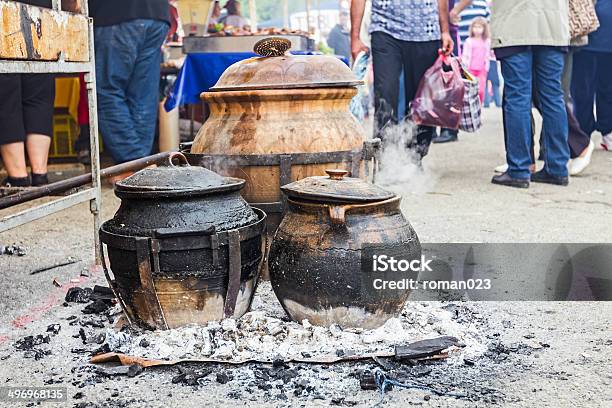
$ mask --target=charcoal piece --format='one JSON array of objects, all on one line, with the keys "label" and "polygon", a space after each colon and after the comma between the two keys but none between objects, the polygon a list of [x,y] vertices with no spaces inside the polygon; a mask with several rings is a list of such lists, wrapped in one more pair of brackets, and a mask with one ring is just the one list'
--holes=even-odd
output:
[{"label": "charcoal piece", "polygon": [[374,374],[368,372],[361,375],[360,380],[360,386],[362,390],[376,390],[378,387],[376,383],[375,377]]},{"label": "charcoal piece", "polygon": [[216,376],[216,381],[221,384],[225,384],[229,382],[233,379],[233,376],[232,375],[227,373],[228,372],[218,372]]},{"label": "charcoal piece", "polygon": [[111,301],[115,299],[115,296],[111,288],[103,286],[97,285],[95,285],[91,297],[92,300],[98,300],[96,299]]},{"label": "charcoal piece", "polygon": [[15,344],[15,348],[19,350],[30,350],[38,345],[45,344],[43,343],[47,344],[51,341],[49,335],[44,335],[40,335],[34,336],[27,336],[19,340]]},{"label": "charcoal piece", "polygon": [[456,346],[460,343],[457,338],[449,336],[443,336],[436,338],[419,341],[405,345],[399,345],[395,347],[395,358],[399,360],[410,359],[415,359],[433,356],[452,346]]},{"label": "charcoal piece", "polygon": [[55,334],[53,335],[57,335],[60,332],[61,326],[60,324],[52,324],[48,326],[46,331]]},{"label": "charcoal piece", "polygon": [[76,303],[89,303],[93,290],[90,288],[86,288],[74,287],[69,289],[65,297],[65,302]]},{"label": "charcoal piece", "polygon": [[144,371],[143,367],[136,364],[126,366],[120,366],[105,368],[107,367],[97,367],[97,372],[102,376],[108,377],[121,376],[135,377]]},{"label": "charcoal piece", "polygon": [[110,308],[109,304],[102,300],[98,299],[86,306],[82,311],[85,314],[98,314],[102,313],[106,311]]}]

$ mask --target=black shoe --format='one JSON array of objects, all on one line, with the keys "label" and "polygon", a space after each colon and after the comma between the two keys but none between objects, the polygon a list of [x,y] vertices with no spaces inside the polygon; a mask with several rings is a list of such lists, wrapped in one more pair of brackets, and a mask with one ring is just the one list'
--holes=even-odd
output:
[{"label": "black shoe", "polygon": [[569,183],[569,177],[557,177],[549,175],[544,169],[540,170],[540,171],[536,172],[531,175],[531,180],[532,182],[549,184],[563,186],[567,186]]},{"label": "black shoe", "polygon": [[47,173],[43,174],[37,174],[33,173],[31,174],[32,186],[36,187],[45,185],[49,184],[48,177]]},{"label": "black shoe", "polygon": [[12,188],[13,187],[30,187],[31,185],[30,178],[28,177],[19,178],[15,178],[8,176],[0,183],[0,187]]},{"label": "black shoe", "polygon": [[507,172],[500,175],[497,175],[492,178],[491,182],[494,184],[518,188],[528,188],[530,183],[528,179],[520,179],[511,177]]},{"label": "black shoe", "polygon": [[441,129],[440,135],[436,137],[431,141],[434,143],[445,143],[458,141],[458,132],[457,130],[447,129]]}]

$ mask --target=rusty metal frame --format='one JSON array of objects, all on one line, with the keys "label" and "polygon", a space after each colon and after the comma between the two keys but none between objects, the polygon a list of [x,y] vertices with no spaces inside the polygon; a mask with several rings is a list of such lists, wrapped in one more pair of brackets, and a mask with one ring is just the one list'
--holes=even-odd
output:
[{"label": "rusty metal frame", "polygon": [[[374,183],[376,174],[376,164],[381,143],[380,139],[376,138],[365,142],[362,149],[355,150],[309,153],[269,154],[237,155],[213,154],[194,154],[186,152],[191,148],[191,143],[181,143],[181,149],[191,165],[201,166],[216,171],[225,163],[230,162],[234,166],[279,166],[279,181],[281,186],[291,182],[291,168],[295,165],[312,165],[330,163],[350,163],[350,175],[354,177],[361,177],[361,163],[364,162],[364,172],[366,177],[371,176]],[[282,201],[270,203],[249,203],[271,214],[283,213],[286,208],[286,200],[283,195]]]},{"label": "rusty metal frame", "polygon": [[[96,265],[102,262],[100,245],[96,235],[100,225],[101,195],[100,162],[99,153],[95,63],[93,22],[90,17],[88,24],[88,32],[89,62],[66,62],[60,54],[58,61],[4,60],[0,59],[0,73],[77,73],[84,72],[89,104],[91,168],[92,181],[90,189],[67,196],[5,217],[0,220],[0,232],[8,230],[66,209],[84,202],[89,202],[94,224],[94,243]],[[89,8],[87,0],[83,0],[81,13],[87,16]],[[55,11],[61,12],[61,0],[53,0],[52,4]]]},{"label": "rusty metal frame", "polygon": [[[104,244],[117,248],[130,251],[135,251],[138,263],[138,270],[142,289],[151,320],[148,324],[157,329],[169,329],[156,292],[153,275],[160,274],[159,256],[161,252],[168,251],[203,249],[211,249],[213,254],[213,267],[218,268],[219,251],[222,246],[228,246],[229,272],[228,287],[224,307],[224,317],[231,317],[234,313],[240,288],[240,280],[242,268],[241,251],[241,243],[257,236],[266,236],[266,213],[260,209],[252,208],[258,215],[258,222],[239,228],[227,231],[215,232],[214,228],[207,228],[199,230],[157,230],[161,233],[154,233],[154,237],[143,237],[122,235],[109,232],[102,225],[99,235],[99,240],[102,253],[102,265],[105,276],[109,284],[131,324],[134,323],[130,316],[136,316],[124,301],[104,257]],[[261,258],[266,257],[263,249]]]}]

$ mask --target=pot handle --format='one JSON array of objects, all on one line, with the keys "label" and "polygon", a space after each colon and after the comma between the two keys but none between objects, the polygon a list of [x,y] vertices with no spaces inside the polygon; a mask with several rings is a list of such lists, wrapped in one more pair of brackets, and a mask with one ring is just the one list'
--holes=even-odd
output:
[{"label": "pot handle", "polygon": [[348,206],[336,205],[328,205],[330,221],[332,226],[338,227],[342,227],[346,225],[346,218],[345,220],[346,210],[351,207]]},{"label": "pot handle", "polygon": [[187,159],[185,155],[181,152],[171,152],[167,158],[167,161],[166,161],[160,164],[170,167],[176,167],[175,160],[179,162],[181,164],[186,166],[190,166],[190,164]]}]

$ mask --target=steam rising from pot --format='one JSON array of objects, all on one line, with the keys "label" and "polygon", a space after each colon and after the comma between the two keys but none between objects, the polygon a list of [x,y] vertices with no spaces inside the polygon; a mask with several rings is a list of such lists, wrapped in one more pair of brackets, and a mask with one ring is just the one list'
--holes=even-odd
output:
[{"label": "steam rising from pot", "polygon": [[380,164],[376,179],[376,183],[400,195],[422,195],[434,189],[437,177],[426,159],[421,162],[418,154],[413,150],[407,148],[415,134],[415,125],[411,122],[406,120],[396,125],[387,126],[383,131],[382,135],[384,147],[380,156]]}]

